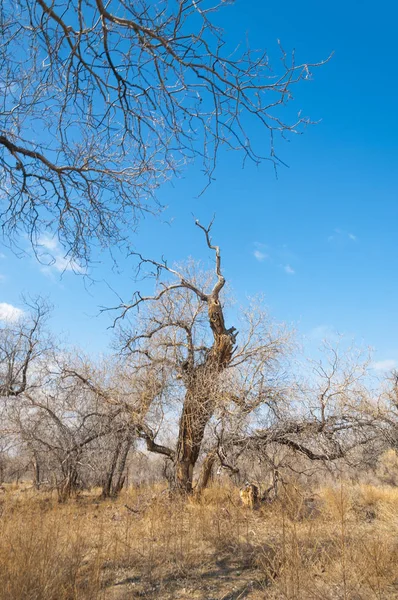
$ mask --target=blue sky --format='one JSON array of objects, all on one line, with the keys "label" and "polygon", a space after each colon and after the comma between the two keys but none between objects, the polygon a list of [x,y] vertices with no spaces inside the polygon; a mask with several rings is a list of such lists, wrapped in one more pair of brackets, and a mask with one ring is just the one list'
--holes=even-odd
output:
[{"label": "blue sky", "polygon": [[[327,3],[304,0],[300,2],[268,3],[257,0],[237,0],[216,14],[217,22],[224,27],[226,41],[244,40],[247,31],[252,47],[267,48],[274,63],[278,60],[277,38],[287,50],[296,49],[297,61],[318,62],[334,51],[334,56],[328,64],[314,72],[313,80],[302,84],[296,89],[294,108],[321,122],[287,143],[278,142],[277,152],[290,168],[280,167],[278,180],[270,164],[241,166],[241,158],[228,152],[221,155],[214,182],[202,197],[196,198],[204,183],[198,168],[190,167],[179,181],[162,189],[160,198],[169,207],[161,219],[145,218],[135,239],[136,247],[145,255],[160,258],[163,253],[171,261],[192,256],[206,261],[209,255],[199,231],[195,229],[193,215],[206,224],[216,212],[212,239],[222,247],[225,273],[239,302],[245,302],[246,296],[261,293],[275,318],[290,323],[315,342],[330,330],[337,330],[375,347],[375,360],[398,364],[398,262],[397,243],[398,221],[398,121],[396,111],[398,104],[396,25],[398,18],[398,7],[394,2]],[[61,277],[64,264],[61,250],[52,247],[59,260],[51,267],[45,268],[32,257],[18,259],[4,246],[0,260],[0,316],[6,305],[20,306],[20,293],[46,294],[55,306],[52,322],[53,329],[89,352],[106,352],[111,335],[107,328],[109,316],[98,316],[98,306],[117,304],[117,299],[109,289],[108,284],[126,299],[141,285],[134,283],[133,261],[119,257],[119,271],[113,270],[109,256],[99,257],[93,275],[96,281],[92,283],[67,270]]]}]

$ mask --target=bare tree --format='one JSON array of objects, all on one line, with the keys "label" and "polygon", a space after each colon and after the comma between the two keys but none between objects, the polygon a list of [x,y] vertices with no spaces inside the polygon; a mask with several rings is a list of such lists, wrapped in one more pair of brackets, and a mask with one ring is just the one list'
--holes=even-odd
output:
[{"label": "bare tree", "polygon": [[24,393],[36,383],[32,371],[39,368],[39,361],[52,347],[51,339],[45,329],[45,324],[50,311],[49,304],[42,298],[25,301],[25,314],[14,322],[5,322],[0,328],[0,396],[7,397],[15,397]]},{"label": "bare tree", "polygon": [[364,411],[369,415],[376,419],[378,425],[380,436],[388,448],[398,450],[398,372],[394,369],[381,379],[381,388],[379,394],[370,399],[364,407]]},{"label": "bare tree", "polygon": [[[106,480],[110,480],[108,495],[117,488],[117,492],[121,490],[124,465],[119,442],[120,435],[125,443],[126,437],[123,433],[127,429],[125,421],[120,417],[122,409],[112,407],[76,378],[72,380],[64,377],[64,371],[48,375],[40,387],[25,393],[11,412],[13,420],[19,433],[23,446],[27,447],[34,461],[34,471],[36,488],[40,482],[37,478],[37,471],[45,471],[57,488],[60,501],[65,501],[79,489],[88,485],[87,472],[94,471],[94,465],[98,460],[97,454],[101,453],[102,457],[101,472],[98,478],[106,490]],[[106,438],[109,449],[117,448],[116,463],[110,475],[106,471],[106,458],[98,446],[98,439]],[[128,438],[127,453],[133,440]],[[117,469],[122,459],[123,465]],[[62,356],[63,363],[66,357]]]},{"label": "bare tree", "polygon": [[[200,0],[117,2],[79,0],[47,2],[43,0],[4,0],[1,6],[0,80],[2,89],[0,139],[2,226],[8,238],[26,232],[38,254],[43,233],[55,232],[70,257],[84,261],[88,259],[91,242],[107,245],[121,241],[143,211],[156,210],[155,191],[160,184],[180,172],[186,163],[198,158],[202,160],[207,184],[211,181],[221,146],[240,151],[244,160],[279,162],[274,145],[275,134],[285,135],[300,132],[310,121],[301,114],[289,121],[283,119],[280,108],[292,99],[292,90],[301,80],[310,79],[310,69],[322,64],[296,64],[294,54],[289,56],[281,49],[280,69],[272,71],[267,53],[232,47],[225,43],[223,34],[211,21],[212,13],[221,6]],[[249,132],[254,125],[260,126],[269,137],[269,149],[253,147]]]},{"label": "bare tree", "polygon": [[[53,342],[47,330],[47,321],[50,311],[50,306],[44,298],[38,297],[34,299],[26,300],[21,315],[14,320],[3,322],[0,327],[0,411],[1,415],[0,440],[0,449],[2,445],[10,446],[13,455],[18,447],[19,431],[8,418],[18,398],[37,389],[44,383],[40,375],[43,364],[53,349]],[[40,466],[34,453],[30,453],[30,458],[24,457],[24,466],[19,464],[18,471],[28,471],[30,461],[34,468],[34,477],[38,486],[40,479]]]},{"label": "bare tree", "polygon": [[[329,464],[334,461],[345,461],[346,465],[357,461],[355,454],[359,448],[370,445],[380,438],[378,415],[366,409],[375,399],[370,388],[370,355],[352,346],[344,348],[340,340],[334,344],[324,341],[321,358],[309,361],[309,367],[299,364],[299,372],[294,374],[284,392],[284,400],[253,422],[249,429],[238,422],[222,422],[216,434],[218,454],[222,456],[222,462],[230,472],[238,473],[242,458],[254,456],[268,460],[273,477],[285,470],[284,465],[291,469],[294,461],[298,472],[297,461],[302,459],[302,472],[309,471],[307,463]],[[282,462],[280,458],[283,449],[288,451]]]},{"label": "bare tree", "polygon": [[138,372],[152,370],[162,372],[164,384],[154,391],[151,402],[166,402],[169,412],[180,411],[176,446],[172,448],[156,443],[153,434],[154,427],[141,430],[141,437],[146,439],[148,450],[163,454],[173,462],[175,473],[174,483],[177,489],[190,493],[193,489],[193,472],[201,450],[206,428],[212,419],[216,419],[226,412],[247,416],[262,404],[278,402],[278,390],[274,376],[280,359],[288,346],[289,334],[281,328],[273,327],[264,311],[249,310],[245,316],[245,331],[241,334],[242,342],[237,346],[237,328],[225,325],[224,307],[221,295],[225,285],[225,279],[222,273],[220,248],[212,244],[209,229],[195,222],[204,234],[207,246],[215,255],[215,272],[201,276],[194,265],[188,264],[186,270],[169,267],[166,263],[140,258],[140,267],[153,266],[158,280],[158,288],[153,296],[143,296],[138,292],[131,303],[122,305],[119,318],[124,318],[134,309],[140,308],[138,320],[133,323],[133,333],[128,325],[121,328],[124,349]]}]

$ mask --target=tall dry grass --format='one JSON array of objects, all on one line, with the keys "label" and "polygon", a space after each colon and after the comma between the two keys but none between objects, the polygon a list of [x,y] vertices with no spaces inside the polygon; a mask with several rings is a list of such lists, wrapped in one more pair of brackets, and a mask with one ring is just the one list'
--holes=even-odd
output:
[{"label": "tall dry grass", "polygon": [[296,485],[285,486],[278,501],[251,511],[241,506],[237,490],[228,485],[211,487],[200,500],[171,499],[161,486],[129,489],[115,502],[98,502],[95,491],[65,505],[59,505],[51,495],[9,488],[0,498],[0,600],[121,600],[129,598],[227,600],[249,599],[334,600],[398,599],[398,490],[392,487],[354,486],[341,482],[334,486],[317,490],[311,497]]}]

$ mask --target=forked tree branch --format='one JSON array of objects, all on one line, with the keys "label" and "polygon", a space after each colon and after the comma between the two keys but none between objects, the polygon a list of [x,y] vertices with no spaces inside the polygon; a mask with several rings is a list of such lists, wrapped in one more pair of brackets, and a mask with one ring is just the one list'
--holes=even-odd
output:
[{"label": "forked tree branch", "polygon": [[[274,166],[282,164],[275,149],[277,135],[284,137],[301,132],[312,121],[299,112],[290,119],[279,109],[293,99],[293,90],[300,82],[311,78],[311,71],[328,61],[296,64],[294,51],[290,56],[280,47],[281,59],[278,71],[271,70],[268,53],[239,46],[231,53],[220,29],[212,23],[211,13],[223,5],[215,3],[204,7],[200,0],[181,0],[175,3],[121,0],[117,3],[83,0],[48,2],[44,0],[21,0],[18,4],[5,0],[0,15],[3,37],[0,47],[1,80],[5,93],[0,101],[0,163],[3,173],[0,183],[0,193],[5,200],[0,211],[4,231],[14,240],[25,234],[39,253],[42,234],[56,234],[70,258],[84,263],[89,259],[92,242],[108,246],[125,242],[125,231],[134,228],[143,211],[157,212],[160,208],[156,199],[158,187],[178,175],[186,165],[200,159],[205,176],[202,191],[211,183],[221,149],[234,150],[241,154],[243,162],[269,160]],[[268,136],[269,149],[265,152],[249,138],[254,123]]]}]

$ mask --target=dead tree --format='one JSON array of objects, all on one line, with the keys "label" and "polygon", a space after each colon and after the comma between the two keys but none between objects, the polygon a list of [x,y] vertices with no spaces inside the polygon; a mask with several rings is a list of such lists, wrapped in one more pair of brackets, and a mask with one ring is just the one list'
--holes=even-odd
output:
[{"label": "dead tree", "polygon": [[[127,453],[132,441],[131,436],[126,437],[126,423],[120,418],[121,408],[113,408],[78,379],[65,379],[64,374],[57,363],[57,356],[53,355],[51,361],[42,369],[41,378],[37,381],[35,386],[29,385],[27,391],[17,397],[9,408],[9,418],[16,436],[19,438],[21,447],[25,447],[33,460],[35,484],[39,488],[44,472],[57,489],[59,499],[62,503],[77,493],[79,489],[85,486],[86,473],[92,471],[98,449],[98,441],[107,438],[110,447],[116,439],[121,444],[115,444],[118,450],[114,467],[110,477],[108,472],[110,491],[114,493],[120,490],[123,484],[123,472]],[[59,356],[59,362],[72,362],[65,352]],[[104,480],[106,460],[102,460],[102,480]]]},{"label": "dead tree", "polygon": [[[210,292],[206,293],[190,281],[163,263],[141,259],[142,263],[150,263],[161,271],[166,271],[178,277],[179,282],[163,286],[159,294],[152,298],[144,298],[140,296],[131,305],[124,307],[124,311],[137,307],[143,302],[160,300],[164,295],[176,289],[186,289],[193,293],[207,310],[207,317],[213,338],[213,344],[204,350],[201,360],[196,361],[192,331],[187,331],[188,352],[185,361],[180,367],[180,376],[186,389],[182,412],[180,419],[177,445],[172,457],[175,467],[175,484],[178,489],[188,493],[192,492],[193,471],[198,459],[206,426],[214,413],[216,401],[214,383],[225,368],[230,364],[236,343],[236,331],[234,327],[228,329],[225,324],[224,315],[220,295],[225,284],[225,280],[221,270],[221,259],[219,246],[213,246],[210,237],[210,226],[206,229],[197,220],[196,225],[202,229],[206,237],[207,245],[215,254],[215,268],[216,280]],[[134,345],[139,339],[128,339],[128,346],[135,352]],[[159,326],[166,328],[172,324],[166,321]]]},{"label": "dead tree", "polygon": [[[199,457],[206,428],[213,417],[221,411],[234,410],[246,414],[262,403],[274,401],[276,386],[268,386],[267,375],[284,351],[287,336],[275,335],[262,320],[261,313],[252,316],[248,336],[243,338],[241,346],[237,347],[237,332],[235,327],[227,327],[221,295],[225,285],[225,279],[222,272],[220,248],[212,243],[210,236],[211,225],[205,228],[197,220],[196,224],[204,234],[208,248],[215,254],[215,274],[200,277],[192,264],[188,266],[186,272],[168,266],[167,263],[146,259],[139,255],[140,267],[153,266],[159,281],[159,291],[153,296],[143,296],[137,292],[133,301],[120,307],[121,313],[117,320],[125,317],[134,309],[144,309],[142,319],[134,323],[139,332],[131,336],[131,329],[122,326],[122,337],[124,349],[129,357],[139,357],[141,367],[161,369],[181,400],[182,408],[178,425],[178,436],[175,448],[168,448],[155,443],[152,432],[140,424],[141,436],[146,440],[148,449],[165,455],[173,462],[175,475],[174,482],[176,489],[189,493],[193,492],[193,481],[194,469]],[[174,278],[173,282],[162,281],[161,276],[166,274]],[[236,386],[243,386],[246,390],[238,394]],[[253,372],[248,375],[254,362]],[[156,402],[156,393],[151,402]],[[263,327],[261,337],[258,330]]]}]

